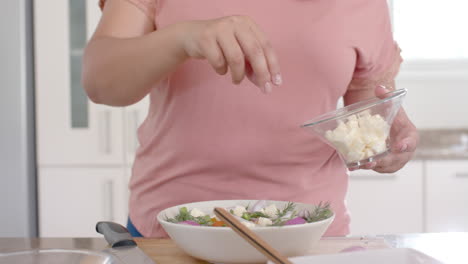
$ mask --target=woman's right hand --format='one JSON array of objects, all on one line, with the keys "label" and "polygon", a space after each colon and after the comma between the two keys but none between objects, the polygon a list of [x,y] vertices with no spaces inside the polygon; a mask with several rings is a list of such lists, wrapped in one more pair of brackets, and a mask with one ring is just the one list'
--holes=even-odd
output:
[{"label": "woman's right hand", "polygon": [[212,20],[196,21],[185,22],[178,25],[183,27],[182,44],[186,55],[193,58],[204,59],[208,61],[218,74],[223,75],[230,71],[233,83],[238,84],[243,80],[245,76],[250,80],[264,92],[268,93],[272,91],[272,84],[277,85],[281,85],[282,81],[278,59],[269,40],[254,21],[250,18],[245,16],[230,16]]}]

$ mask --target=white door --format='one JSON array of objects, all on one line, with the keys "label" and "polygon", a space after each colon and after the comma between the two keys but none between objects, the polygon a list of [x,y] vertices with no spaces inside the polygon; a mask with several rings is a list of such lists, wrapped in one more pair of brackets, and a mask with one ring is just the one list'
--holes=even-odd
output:
[{"label": "white door", "polygon": [[95,226],[98,221],[114,221],[124,225],[126,224],[128,203],[127,199],[125,179],[125,172],[123,168],[108,169],[104,168],[95,168],[91,169],[79,168],[43,168],[39,170],[39,231],[41,237],[90,237],[101,236],[95,232]]},{"label": "white door", "polygon": [[427,192],[427,208],[426,212],[427,224],[427,232],[468,232],[468,161],[464,160],[462,161],[428,161],[426,166]]},{"label": "white door", "polygon": [[347,200],[350,213],[351,213],[351,234],[356,235],[367,235],[421,232],[423,231],[423,162],[414,161],[408,164],[401,170],[392,174],[382,174],[372,171],[359,170],[351,172],[350,177],[350,182]]},{"label": "white door", "polygon": [[36,109],[38,153],[38,159],[39,165],[100,165],[121,164],[124,159],[123,152],[122,109],[97,105],[89,101],[81,85],[81,64],[83,49],[97,22],[99,13],[97,1],[71,0],[35,0],[34,7],[35,52]]}]

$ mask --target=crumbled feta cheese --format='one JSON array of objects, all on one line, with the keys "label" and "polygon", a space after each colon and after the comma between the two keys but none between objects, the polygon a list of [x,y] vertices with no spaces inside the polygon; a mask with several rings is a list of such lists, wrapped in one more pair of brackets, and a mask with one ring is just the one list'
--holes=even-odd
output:
[{"label": "crumbled feta cheese", "polygon": [[198,209],[197,208],[193,208],[190,212],[190,215],[194,217],[198,217],[203,216],[206,214],[204,213]]},{"label": "crumbled feta cheese", "polygon": [[366,149],[365,152],[365,156],[369,157],[374,155],[374,154],[373,150],[369,149]]},{"label": "crumbled feta cheese", "polygon": [[259,217],[257,220],[257,225],[262,226],[268,226],[272,225],[272,221],[270,219],[262,217]]},{"label": "crumbled feta cheese", "polygon": [[210,214],[210,219],[215,219],[216,221],[220,221],[220,220],[216,215],[212,214],[211,216]]},{"label": "crumbled feta cheese", "polygon": [[249,228],[255,227],[256,226],[253,222],[245,221],[240,222],[245,226]]},{"label": "crumbled feta cheese", "polygon": [[237,205],[233,210],[233,214],[239,217],[242,217],[243,213],[247,212],[246,211],[245,207]]},{"label": "crumbled feta cheese", "polygon": [[387,148],[385,141],[381,140],[376,142],[370,147],[376,154],[384,152]]},{"label": "crumbled feta cheese", "polygon": [[268,217],[273,218],[277,216],[278,209],[277,208],[275,204],[272,204],[264,208],[262,212],[268,216]]},{"label": "crumbled feta cheese", "polygon": [[365,154],[361,151],[348,151],[350,152],[346,153],[346,158],[350,161],[357,161],[361,160],[365,158]]},{"label": "crumbled feta cheese", "polygon": [[340,120],[339,120],[336,129],[325,131],[325,136],[345,158],[349,162],[353,162],[361,160],[383,152],[387,149],[386,140],[389,134],[390,127],[380,114],[372,115],[368,110],[349,117],[346,123]]}]

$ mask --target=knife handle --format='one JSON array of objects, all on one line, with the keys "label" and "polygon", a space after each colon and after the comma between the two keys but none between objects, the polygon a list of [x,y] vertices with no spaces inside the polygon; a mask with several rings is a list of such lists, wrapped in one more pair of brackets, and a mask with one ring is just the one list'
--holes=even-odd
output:
[{"label": "knife handle", "polygon": [[114,248],[125,246],[137,246],[136,242],[135,242],[127,229],[121,225],[117,223],[105,221],[101,221],[96,224],[96,230],[98,233],[103,234],[107,242]]}]

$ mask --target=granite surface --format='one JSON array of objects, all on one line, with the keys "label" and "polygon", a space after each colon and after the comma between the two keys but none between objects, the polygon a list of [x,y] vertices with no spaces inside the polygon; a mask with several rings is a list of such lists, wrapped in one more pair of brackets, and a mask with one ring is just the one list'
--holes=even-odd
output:
[{"label": "granite surface", "polygon": [[468,160],[468,129],[433,129],[429,130],[419,130],[420,140],[417,150],[413,159],[416,160]]}]

